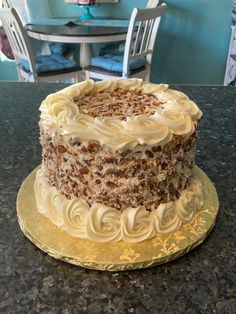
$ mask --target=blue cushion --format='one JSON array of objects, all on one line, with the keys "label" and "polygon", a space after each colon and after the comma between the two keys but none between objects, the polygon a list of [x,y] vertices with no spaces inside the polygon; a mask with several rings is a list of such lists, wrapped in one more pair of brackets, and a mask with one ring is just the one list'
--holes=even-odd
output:
[{"label": "blue cushion", "polygon": [[[77,63],[62,56],[57,54],[54,54],[50,55],[43,55],[35,56],[36,68],[36,69],[38,73],[52,71],[66,69],[72,68],[78,65],[77,64]],[[29,64],[27,60],[21,60],[21,64],[27,69],[30,70]]]},{"label": "blue cushion", "polygon": [[[104,69],[112,71],[121,72],[123,71],[123,56],[107,54],[107,55],[96,57],[92,58],[91,63],[92,66],[95,66],[100,67]],[[130,60],[129,67],[130,70],[134,70],[138,69],[142,67],[146,64],[146,58],[144,57],[137,57],[137,58]]]},{"label": "blue cushion", "polygon": [[49,45],[50,51],[51,49],[52,54],[56,54],[63,55],[65,51],[66,48],[64,44],[60,43],[50,43]]},{"label": "blue cushion", "polygon": [[111,43],[107,44],[100,49],[99,52],[99,56],[103,56],[109,54],[115,55],[119,55],[123,56],[124,54],[124,52],[125,42],[118,42],[114,43]]},{"label": "blue cushion", "polygon": [[75,45],[73,44],[56,43],[49,43],[49,47],[51,51],[52,55],[53,54],[61,55],[66,57],[67,56],[75,51]]}]

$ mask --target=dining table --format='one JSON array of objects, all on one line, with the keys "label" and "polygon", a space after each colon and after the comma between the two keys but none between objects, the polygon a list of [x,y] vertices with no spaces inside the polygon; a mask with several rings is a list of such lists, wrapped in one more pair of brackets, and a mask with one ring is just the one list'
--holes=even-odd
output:
[{"label": "dining table", "polygon": [[151,268],[119,272],[112,272],[91,270],[69,264],[53,258],[36,247],[24,236],[17,221],[16,206],[17,193],[23,181],[41,162],[42,157],[39,139],[39,106],[48,94],[58,91],[68,85],[56,83],[38,83],[0,82],[0,123],[1,127],[0,138],[0,251],[0,313],[60,313],[64,314],[73,313],[154,313],[167,314],[235,313],[236,303],[236,252],[235,248],[236,238],[236,122],[236,87],[184,85],[173,85],[174,88],[184,92],[197,103],[203,112],[196,154],[196,163],[209,177],[216,187],[221,205],[214,229],[201,245],[179,258],[168,263]]},{"label": "dining table", "polygon": [[50,19],[36,23],[27,24],[25,27],[29,36],[38,40],[61,43],[69,43],[80,44],[80,65],[82,68],[89,65],[93,54],[92,49],[92,44],[97,43],[109,43],[122,41],[126,39],[128,28],[128,20],[122,20],[102,19],[94,20],[82,21],[74,19]]}]

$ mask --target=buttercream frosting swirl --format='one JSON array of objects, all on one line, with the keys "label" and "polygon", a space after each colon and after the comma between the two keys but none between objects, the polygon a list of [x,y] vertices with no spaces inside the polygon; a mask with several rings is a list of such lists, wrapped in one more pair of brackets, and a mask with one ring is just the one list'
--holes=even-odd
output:
[{"label": "buttercream frosting swirl", "polygon": [[63,218],[64,223],[63,227],[67,232],[73,236],[81,238],[86,238],[86,227],[87,217],[89,213],[89,206],[86,202],[81,199],[74,199],[70,200],[66,199],[60,195],[61,197],[57,198],[57,202],[54,204],[59,208],[66,208],[66,210],[63,210],[61,214]]},{"label": "buttercream frosting swirl", "polygon": [[140,242],[151,238],[155,236],[161,236],[178,230],[182,223],[188,222],[192,219],[195,212],[203,206],[203,195],[201,182],[196,179],[192,179],[188,188],[181,193],[179,199],[174,202],[169,202],[161,204],[152,212],[147,211],[145,207],[141,206],[137,208],[127,208],[122,213],[116,209],[102,204],[93,204],[91,207],[80,197],[68,199],[55,189],[48,184],[43,168],[37,171],[34,188],[37,207],[39,212],[51,220],[51,222],[71,235],[78,238],[87,239],[98,242],[117,242],[121,240],[132,243]]},{"label": "buttercream frosting swirl", "polygon": [[79,98],[80,97],[88,94],[93,91],[95,87],[95,83],[93,80],[89,79],[82,82],[77,83],[65,88],[55,94],[62,93],[71,97],[75,100],[78,100]]},{"label": "buttercream frosting swirl", "polygon": [[133,91],[137,90],[143,87],[143,80],[141,79],[136,78],[133,78],[129,79],[123,79],[117,80],[117,86],[118,88],[127,89]]},{"label": "buttercream frosting swirl", "polygon": [[188,99],[182,98],[181,99],[175,100],[171,100],[167,101],[164,107],[165,111],[170,111],[174,113],[181,113],[189,115],[191,117],[192,121],[196,121],[200,119],[202,115],[202,113],[194,101]]},{"label": "buttercream frosting swirl", "polygon": [[120,218],[121,214],[117,209],[101,204],[94,204],[90,209],[89,215],[87,221],[87,234],[88,238],[94,241],[99,242],[117,242],[121,240],[121,231]]},{"label": "buttercream frosting swirl", "polygon": [[[170,89],[168,85],[145,83],[140,79],[129,79],[115,80],[111,79],[96,83],[92,80],[89,80],[69,86],[61,91],[50,95],[45,99],[40,107],[41,115],[41,123],[50,124],[54,124],[60,134],[67,140],[71,138],[76,138],[82,141],[97,140],[102,145],[108,146],[114,150],[120,150],[132,148],[138,145],[163,145],[171,140],[173,134],[187,136],[193,133],[196,126],[195,122],[201,117],[202,113],[195,103],[188,98],[184,93]],[[102,92],[112,92],[116,88],[121,88],[133,91],[140,91],[154,95],[162,104],[153,115],[147,116],[142,115],[138,116],[132,116],[123,121],[118,118],[110,117],[93,117],[79,112],[79,109],[75,102],[80,96]]]},{"label": "buttercream frosting swirl", "polygon": [[42,174],[42,172],[38,171],[36,175],[36,179],[34,185],[35,194],[37,207],[39,212],[44,215],[52,221],[57,226],[61,227],[63,224],[63,220],[60,214],[58,214],[58,211],[60,211],[60,206],[57,206],[57,204],[56,199],[61,196],[60,195],[54,187],[50,187],[47,183],[45,185],[45,180]]},{"label": "buttercream frosting swirl", "polygon": [[149,213],[144,207],[139,207],[137,208],[129,208],[124,211],[121,217],[121,229],[122,239],[127,242],[140,242],[153,237],[155,233],[152,216]]},{"label": "buttercream frosting swirl", "polygon": [[129,135],[133,137],[136,141],[136,145],[138,144],[137,143],[142,145],[145,144],[152,145],[157,143],[161,145],[165,144],[170,141],[171,137],[171,134],[169,129],[166,125],[159,123],[158,119],[154,118],[155,117],[139,116],[135,116],[133,117],[129,117],[128,116],[127,121],[123,122],[124,131]]},{"label": "buttercream frosting swirl", "polygon": [[183,135],[187,136],[192,134],[194,132],[195,128],[191,118],[189,115],[177,112],[170,110],[161,110],[163,111],[158,111],[155,113],[155,117],[157,120],[159,122],[166,126],[167,129],[173,134],[179,135]]},{"label": "buttercream frosting swirl", "polygon": [[65,94],[61,93],[56,93],[58,94],[50,94],[45,100],[42,104],[40,108],[43,114],[40,118],[47,119],[45,120],[52,118],[53,122],[57,123],[60,125],[62,123],[66,123],[70,120],[79,115],[79,111],[77,106],[74,102],[73,98]]},{"label": "buttercream frosting swirl", "polygon": [[192,218],[196,210],[196,208],[201,208],[203,205],[202,190],[202,186],[200,182],[196,180],[192,179],[192,183],[190,187],[182,192],[180,198],[177,200],[176,205],[176,209],[177,213],[180,218],[184,223],[190,221]]},{"label": "buttercream frosting swirl", "polygon": [[181,225],[181,221],[177,214],[176,209],[175,202],[169,202],[161,204],[160,204],[154,213],[155,221],[155,229],[157,234],[160,235],[171,233],[179,229]]}]

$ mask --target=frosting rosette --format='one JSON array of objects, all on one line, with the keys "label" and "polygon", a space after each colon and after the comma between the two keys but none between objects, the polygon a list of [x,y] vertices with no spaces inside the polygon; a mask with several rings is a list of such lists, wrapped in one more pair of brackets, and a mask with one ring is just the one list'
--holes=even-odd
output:
[{"label": "frosting rosette", "polygon": [[117,119],[108,117],[109,118],[98,119],[100,118],[95,118],[92,128],[96,134],[96,136],[99,140],[100,137],[100,142],[102,145],[104,144],[114,149],[119,149],[124,148],[129,144],[132,146],[135,146],[135,143],[132,145],[132,143],[135,139],[124,131],[123,125],[121,121]]},{"label": "frosting rosette", "polygon": [[142,92],[148,94],[152,94],[161,93],[167,90],[170,87],[166,84],[158,84],[146,83],[143,85]]},{"label": "frosting rosette", "polygon": [[140,207],[136,208],[129,208],[125,210],[122,214],[121,219],[121,231],[122,239],[127,242],[140,242],[150,238],[154,236],[155,233],[154,229],[152,216],[149,213],[144,207]]},{"label": "frosting rosette", "polygon": [[191,119],[188,115],[170,110],[169,110],[165,108],[165,109],[157,111],[155,114],[155,118],[162,124],[168,127],[170,131],[172,134],[181,135],[186,135],[186,136],[190,135],[194,132],[195,128],[193,123]]},{"label": "frosting rosette", "polygon": [[64,229],[70,234],[73,236],[81,238],[86,238],[86,227],[87,217],[89,213],[89,206],[86,202],[81,199],[75,199],[69,200],[63,197],[57,197],[59,198],[55,199],[55,204],[58,209],[61,208],[61,212],[63,219],[64,224],[63,229]]},{"label": "frosting rosette", "polygon": [[87,234],[89,239],[98,242],[117,242],[121,240],[121,236],[120,219],[121,213],[114,208],[101,204],[94,204],[90,209],[87,221]]},{"label": "frosting rosette", "polygon": [[190,116],[193,121],[196,121],[200,119],[202,115],[202,113],[194,101],[187,99],[181,99],[183,98],[176,100],[171,100],[166,103],[164,107],[166,111],[170,111],[174,113],[182,113]]},{"label": "frosting rosette", "polygon": [[36,202],[38,210],[41,214],[45,214],[46,216],[47,210],[48,198],[50,198],[51,190],[49,189],[48,188],[47,184],[41,174],[43,170],[39,169],[36,173],[36,179],[34,183],[34,189]]},{"label": "frosting rosette", "polygon": [[157,235],[162,235],[170,233],[176,231],[181,225],[181,221],[176,211],[176,206],[174,202],[167,202],[169,203],[164,203],[159,205],[157,209],[154,211],[154,215],[155,219],[154,220],[156,232]]},{"label": "frosting rosette", "polygon": [[126,133],[136,139],[137,143],[142,145],[145,144],[152,145],[158,142],[160,146],[170,141],[171,137],[171,134],[168,127],[162,124],[160,124],[158,120],[153,117],[152,118],[145,116],[136,116],[134,117],[129,117],[126,119],[128,120],[123,122],[124,129]]},{"label": "frosting rosette", "polygon": [[165,90],[160,92],[155,92],[153,93],[157,98],[159,100],[163,103],[164,103],[170,100],[188,99],[189,100],[188,96],[182,92],[180,91],[174,90],[169,88]]},{"label": "frosting rosette", "polygon": [[188,189],[184,190],[181,194],[180,198],[177,200],[176,205],[176,210],[178,215],[183,222],[187,222],[191,220],[195,212],[202,207],[203,203],[203,199],[202,186],[201,182],[194,180],[193,179]]},{"label": "frosting rosette", "polygon": [[56,189],[48,184],[44,178],[44,174],[42,170],[41,169],[37,171],[36,175],[36,179],[34,184],[34,188],[37,207],[39,212],[44,215],[52,221],[53,221],[55,225],[60,226],[62,226],[63,222],[63,220],[61,216],[60,215],[60,211],[58,211],[58,207],[55,203],[56,197],[57,199],[59,195]]},{"label": "frosting rosette", "polygon": [[111,80],[106,80],[97,82],[94,86],[93,93],[94,94],[104,92],[113,92],[117,86],[117,80],[109,79]]},{"label": "frosting rosette", "polygon": [[58,94],[52,94],[47,97],[40,108],[41,111],[48,116],[49,116],[53,119],[55,123],[66,123],[73,118],[78,115],[79,111],[77,106],[74,102],[73,98],[65,94],[61,93],[56,93]]},{"label": "frosting rosette", "polygon": [[63,124],[59,132],[64,138],[69,140],[69,139],[90,140],[96,140],[97,136],[92,127],[93,123],[93,118],[87,115],[79,114],[81,115],[77,116],[70,120],[70,123],[67,123]]},{"label": "frosting rosette", "polygon": [[63,93],[71,97],[75,100],[79,99],[80,96],[89,94],[94,89],[95,83],[93,80],[90,79],[85,81],[71,85],[72,86],[67,87],[59,92],[55,93]]},{"label": "frosting rosette", "polygon": [[140,89],[143,85],[143,80],[141,79],[136,78],[133,78],[129,79],[123,79],[117,80],[117,87],[120,88],[127,89],[133,91]]}]

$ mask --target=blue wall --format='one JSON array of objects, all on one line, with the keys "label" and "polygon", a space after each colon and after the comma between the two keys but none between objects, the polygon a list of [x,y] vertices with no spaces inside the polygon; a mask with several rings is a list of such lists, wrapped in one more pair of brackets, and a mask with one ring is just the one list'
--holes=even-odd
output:
[{"label": "blue wall", "polygon": [[[166,0],[168,7],[167,11],[161,23],[154,55],[152,71],[152,81],[159,82],[191,84],[222,84],[223,82],[225,68],[230,35],[232,0]],[[119,4],[111,5],[107,4],[96,8],[95,15],[123,18],[128,18],[132,12],[132,8],[136,6],[142,7],[146,6],[147,0],[119,0]],[[75,17],[80,15],[81,11],[76,5],[68,5],[62,0],[47,0],[53,17],[71,16]]]},{"label": "blue wall", "polygon": [[1,80],[12,81],[16,81],[18,77],[17,75],[16,64],[14,60],[10,60],[4,55],[0,52],[0,82]]}]

